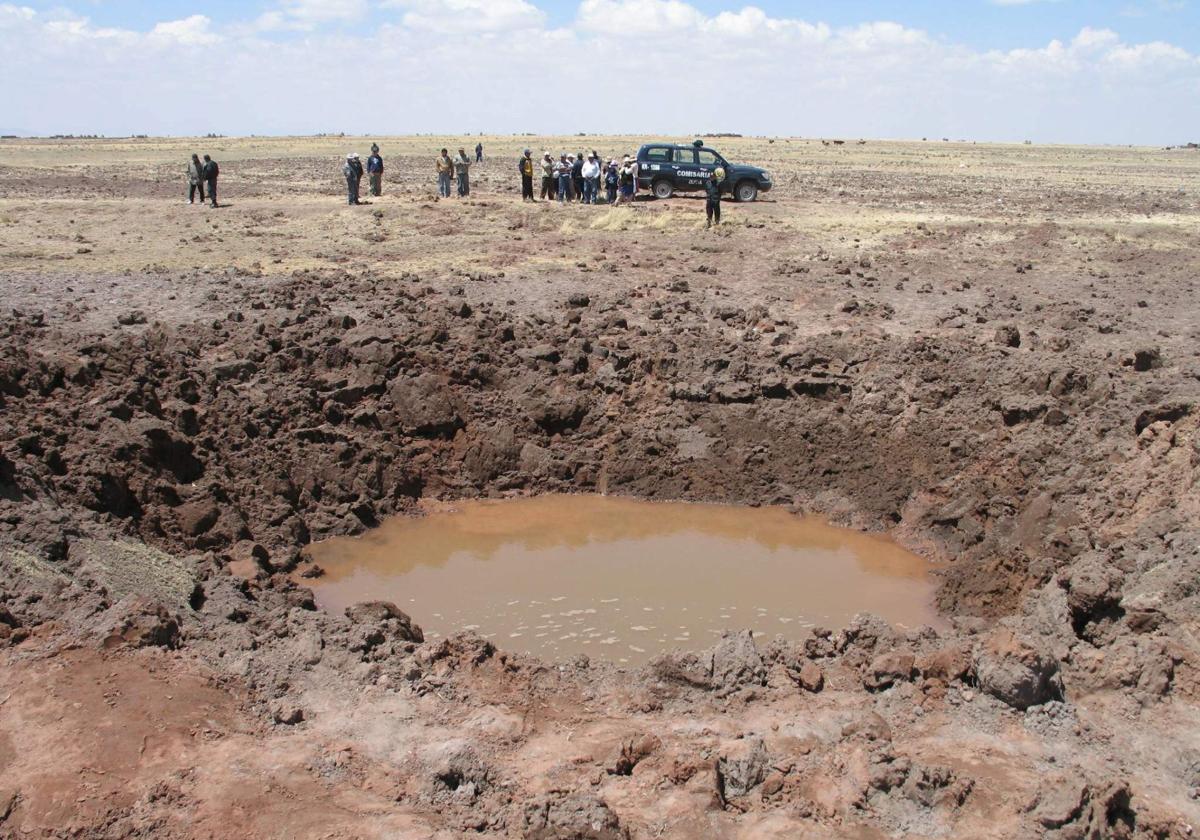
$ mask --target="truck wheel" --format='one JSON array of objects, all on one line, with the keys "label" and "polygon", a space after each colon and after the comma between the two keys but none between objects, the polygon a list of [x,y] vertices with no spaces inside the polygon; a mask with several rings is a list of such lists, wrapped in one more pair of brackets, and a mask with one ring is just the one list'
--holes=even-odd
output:
[{"label": "truck wheel", "polygon": [[751,202],[756,200],[758,193],[757,185],[750,181],[744,181],[737,184],[735,194],[737,201],[742,202]]},{"label": "truck wheel", "polygon": [[673,186],[668,180],[660,179],[653,184],[653,193],[657,199],[668,199],[672,196],[674,191]]}]

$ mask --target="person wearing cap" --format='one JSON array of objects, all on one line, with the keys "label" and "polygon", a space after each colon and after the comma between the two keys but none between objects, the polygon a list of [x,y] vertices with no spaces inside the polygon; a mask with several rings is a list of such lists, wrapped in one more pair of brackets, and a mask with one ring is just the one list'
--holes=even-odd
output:
[{"label": "person wearing cap", "polygon": [[371,195],[376,197],[381,196],[382,180],[384,169],[383,160],[379,153],[380,150],[378,144],[373,144],[371,148],[372,154],[368,157],[366,169],[369,179]]},{"label": "person wearing cap", "polygon": [[600,172],[600,165],[594,152],[589,154],[587,160],[582,166],[580,170],[583,182],[583,204],[596,204]]},{"label": "person wearing cap", "polygon": [[540,163],[541,177],[541,198],[548,200],[553,201],[557,192],[555,164],[550,153],[545,152]]},{"label": "person wearing cap", "polygon": [[616,203],[633,202],[635,193],[635,182],[636,176],[630,156],[626,155],[623,160],[619,173],[619,195]]},{"label": "person wearing cap", "polygon": [[469,169],[472,162],[463,148],[460,148],[454,162],[455,171],[457,176],[457,190],[459,198],[469,196],[470,191],[469,176]]},{"label": "person wearing cap", "polygon": [[439,195],[443,197],[449,197],[451,193],[450,190],[451,179],[454,172],[454,163],[450,157],[447,148],[442,148],[440,157],[436,160],[436,169],[438,177],[438,183]]},{"label": "person wearing cap", "polygon": [[518,162],[518,168],[521,179],[522,195],[523,201],[535,201],[533,190],[533,182],[534,164],[531,157],[532,151],[527,148],[523,150],[523,155]]},{"label": "person wearing cap", "polygon": [[348,205],[360,205],[359,191],[362,168],[357,153],[348,153],[342,169],[347,185]]},{"label": "person wearing cap", "polygon": [[721,220],[721,197],[722,185],[725,178],[725,170],[718,166],[705,181],[706,203],[706,229],[711,228],[714,223],[719,225]]},{"label": "person wearing cap", "polygon": [[617,199],[619,184],[619,177],[618,164],[615,159],[611,159],[608,164],[604,176],[604,180],[607,202],[611,205],[616,203]]}]

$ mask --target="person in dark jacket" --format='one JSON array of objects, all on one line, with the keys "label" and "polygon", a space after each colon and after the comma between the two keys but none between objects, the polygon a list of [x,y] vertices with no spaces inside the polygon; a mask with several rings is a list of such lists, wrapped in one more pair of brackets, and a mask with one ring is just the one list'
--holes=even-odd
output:
[{"label": "person in dark jacket", "polygon": [[197,154],[193,154],[188,166],[189,190],[189,204],[194,204],[197,191],[199,192],[199,198],[202,205],[205,201],[204,184],[202,172],[204,167]]},{"label": "person in dark jacket", "polygon": [[619,183],[619,174],[617,161],[614,159],[609,162],[604,175],[604,182],[606,190],[607,201],[610,205],[616,203]]},{"label": "person in dark jacket", "polygon": [[373,144],[371,148],[372,154],[368,157],[366,169],[369,179],[371,195],[376,197],[381,196],[382,180],[384,169],[383,160],[379,153],[379,145]]},{"label": "person in dark jacket", "polygon": [[475,148],[475,159],[477,163],[483,162],[483,147],[481,143],[477,143],[477,145]]},{"label": "person in dark jacket", "polygon": [[348,201],[349,205],[360,205],[360,183],[362,175],[362,166],[356,153],[350,153],[346,157],[342,170],[346,180]]},{"label": "person in dark jacket", "polygon": [[719,167],[713,171],[705,182],[706,202],[706,228],[710,228],[715,223],[719,226],[721,219],[721,189],[725,174],[723,169]]},{"label": "person in dark jacket", "polygon": [[212,160],[208,153],[203,156],[204,163],[201,170],[202,180],[206,183],[211,203],[211,207],[218,207],[217,192],[217,180],[219,176],[219,167],[216,161]]},{"label": "person in dark jacket", "polygon": [[518,162],[518,168],[521,180],[523,201],[536,201],[533,189],[534,163],[531,156],[531,150],[526,148]]},{"label": "person in dark jacket", "polygon": [[573,194],[572,199],[578,201],[583,201],[584,179],[582,173],[582,169],[584,165],[584,156],[581,151],[578,155],[573,158],[572,167],[572,180]]}]

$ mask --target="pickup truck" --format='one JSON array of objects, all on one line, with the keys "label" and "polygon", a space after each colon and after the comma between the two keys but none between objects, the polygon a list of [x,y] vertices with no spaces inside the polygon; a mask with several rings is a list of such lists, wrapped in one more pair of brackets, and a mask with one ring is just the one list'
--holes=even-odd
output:
[{"label": "pickup truck", "polygon": [[677,192],[703,191],[705,182],[717,167],[723,168],[726,174],[722,191],[730,194],[739,201],[747,202],[756,200],[759,194],[771,190],[772,182],[768,173],[761,168],[730,163],[721,155],[698,140],[690,145],[655,143],[643,145],[637,155],[638,187],[652,192],[656,198],[667,199]]}]

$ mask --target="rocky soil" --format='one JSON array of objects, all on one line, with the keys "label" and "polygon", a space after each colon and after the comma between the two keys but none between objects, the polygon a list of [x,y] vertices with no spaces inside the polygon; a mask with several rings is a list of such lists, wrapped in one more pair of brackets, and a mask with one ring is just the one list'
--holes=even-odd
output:
[{"label": "rocky soil", "polygon": [[[505,169],[484,170],[470,202],[436,202],[426,177],[406,170],[370,208],[343,208],[296,175],[297,205],[252,192],[224,211],[174,206],[168,174],[150,164],[97,198],[67,170],[15,164],[0,167],[0,259],[6,296],[0,350],[0,835],[23,837],[787,838],[802,837],[1189,837],[1200,815],[1197,606],[1200,601],[1200,216],[1198,156],[1125,150],[958,149],[967,171],[942,147],[898,144],[847,152],[744,143],[783,185],[763,203],[727,207],[728,226],[703,232],[701,203],[685,198],[622,210],[522,206]],[[425,642],[420,618],[379,602],[325,615],[306,588],[305,545],[419,511],[421,501],[553,491],[782,505],[892,536],[946,566],[937,600],[952,629],[902,632],[868,616],[797,642],[752,638],[735,627],[706,655],[673,654],[626,673],[602,661],[543,662],[507,653],[475,635]],[[185,236],[166,265],[147,266],[139,244],[113,242],[122,225],[161,244],[169,227],[196,224],[226,228]],[[273,171],[312,172],[323,163],[299,149],[272,162]],[[63,261],[50,252],[73,234],[98,251]],[[261,158],[222,160],[233,184]],[[271,225],[286,225],[295,244],[262,238]],[[361,231],[357,240],[323,238],[332,225]]]}]

